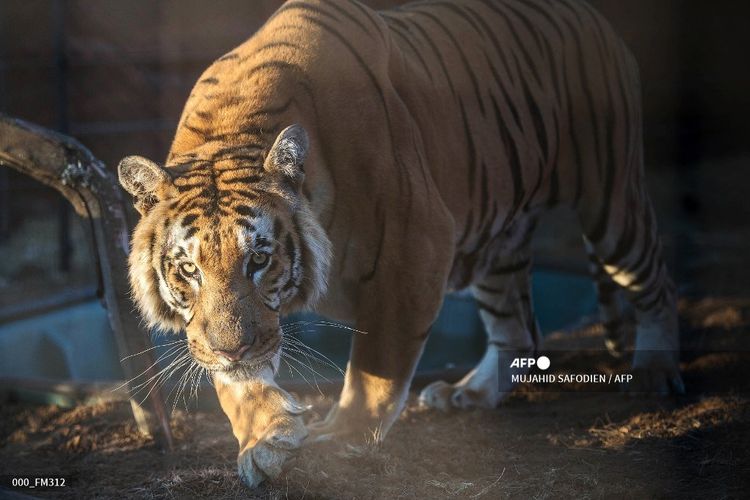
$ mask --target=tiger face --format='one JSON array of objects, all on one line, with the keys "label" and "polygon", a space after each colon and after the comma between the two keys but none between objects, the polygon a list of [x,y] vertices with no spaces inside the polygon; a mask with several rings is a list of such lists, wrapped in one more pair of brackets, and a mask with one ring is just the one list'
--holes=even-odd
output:
[{"label": "tiger face", "polygon": [[280,314],[293,308],[310,307],[325,290],[331,246],[300,191],[303,180],[303,165],[308,145],[306,133],[299,125],[282,130],[269,152],[233,149],[228,156],[225,148],[218,152],[202,150],[181,156],[165,169],[142,157],[127,157],[119,165],[119,181],[134,198],[136,207],[142,216],[135,229],[130,257],[130,283],[136,303],[150,326],[173,331],[185,330],[191,355],[203,367],[227,381],[246,380],[269,368],[277,370],[281,351]]}]

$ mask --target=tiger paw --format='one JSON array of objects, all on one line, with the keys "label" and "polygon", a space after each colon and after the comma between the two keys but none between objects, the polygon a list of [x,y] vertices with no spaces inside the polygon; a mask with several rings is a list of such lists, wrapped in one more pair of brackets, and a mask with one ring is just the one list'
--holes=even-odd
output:
[{"label": "tiger paw", "polygon": [[[443,381],[437,381],[424,388],[420,394],[419,399],[420,406],[441,410],[481,408],[490,409],[498,407],[511,393],[515,385],[511,376],[510,367],[514,358],[528,356],[528,349],[512,350],[500,350],[496,345],[489,345],[484,356],[478,365],[460,381],[454,384],[449,384]],[[516,370],[516,374],[527,370]]]},{"label": "tiger paw", "polygon": [[349,443],[359,443],[378,444],[382,442],[400,412],[400,407],[394,404],[379,411],[366,412],[361,410],[365,405],[356,405],[343,409],[336,403],[331,409],[324,420],[308,424],[309,442],[319,442],[335,440],[339,440]]},{"label": "tiger paw", "polygon": [[632,381],[622,388],[629,394],[642,393],[650,393],[659,395],[678,394],[685,394],[685,388],[680,373],[679,364],[673,351],[635,351],[632,368]]},{"label": "tiger paw", "polygon": [[255,488],[267,479],[274,479],[282,473],[284,465],[288,460],[302,445],[308,434],[307,430],[300,416],[290,414],[276,417],[261,438],[251,446],[248,446],[239,453],[238,460],[238,472],[241,480],[250,488]]},{"label": "tiger paw", "polygon": [[474,408],[495,409],[506,398],[509,392],[500,392],[488,384],[475,387],[469,384],[449,384],[443,381],[436,381],[423,389],[419,397],[420,406],[445,411],[452,409],[469,409]]}]

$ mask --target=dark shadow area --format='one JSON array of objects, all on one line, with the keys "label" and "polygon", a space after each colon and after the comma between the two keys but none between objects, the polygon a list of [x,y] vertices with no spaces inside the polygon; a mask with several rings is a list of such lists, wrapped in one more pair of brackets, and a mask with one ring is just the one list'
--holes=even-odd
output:
[{"label": "dark shadow area", "polygon": [[[688,392],[685,396],[665,398],[623,395],[615,389],[591,393],[577,386],[551,391],[536,385],[522,385],[500,411],[438,412],[421,410],[413,399],[383,446],[325,443],[306,447],[287,467],[287,473],[255,493],[257,498],[306,496],[331,498],[374,497],[392,498],[495,497],[579,496],[636,498],[653,497],[742,497],[749,485],[750,419],[747,382],[750,371],[745,355],[750,349],[747,326],[750,321],[750,301],[714,299],[708,301],[682,302],[683,342],[685,346],[701,346],[702,352],[687,351],[682,367]],[[176,410],[172,421],[178,449],[171,457],[161,454],[150,440],[138,434],[126,404],[118,403],[62,409],[55,406],[32,406],[10,403],[0,409],[0,463],[32,473],[53,471],[71,478],[71,487],[63,491],[36,491],[38,495],[71,498],[96,495],[126,497],[177,498],[207,495],[216,498],[235,498],[240,490],[233,463],[236,445],[225,417],[218,412]],[[596,325],[567,335],[551,335],[545,349],[571,355],[554,357],[556,370],[586,373],[596,369],[627,370],[627,360],[613,360],[604,350],[586,350],[593,341],[601,344],[601,326]],[[310,394],[303,399],[314,406],[308,418],[319,418],[333,401]]]}]

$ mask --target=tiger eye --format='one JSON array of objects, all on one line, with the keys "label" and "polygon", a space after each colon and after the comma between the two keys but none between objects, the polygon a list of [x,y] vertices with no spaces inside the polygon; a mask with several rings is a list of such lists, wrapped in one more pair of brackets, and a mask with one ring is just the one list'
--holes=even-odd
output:
[{"label": "tiger eye", "polygon": [[245,272],[248,277],[252,277],[254,273],[264,268],[268,263],[270,259],[269,254],[259,253],[253,253],[247,263]]},{"label": "tiger eye", "polygon": [[266,254],[254,254],[251,258],[254,264],[258,265],[262,265],[267,261],[268,257]]},{"label": "tiger eye", "polygon": [[197,267],[195,264],[191,263],[184,263],[180,265],[180,270],[182,274],[189,276],[193,275],[197,271]]}]

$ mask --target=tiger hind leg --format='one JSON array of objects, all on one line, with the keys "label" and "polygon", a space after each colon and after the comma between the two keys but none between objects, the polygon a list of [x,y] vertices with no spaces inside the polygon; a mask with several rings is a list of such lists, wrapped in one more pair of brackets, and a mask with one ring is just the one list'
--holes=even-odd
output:
[{"label": "tiger hind leg", "polygon": [[599,315],[604,328],[605,337],[604,344],[610,354],[616,358],[622,357],[626,342],[634,337],[635,331],[635,313],[628,301],[624,291],[609,275],[599,260],[592,245],[584,237],[584,241],[589,260],[589,271],[594,281],[597,294]]},{"label": "tiger hind leg", "polygon": [[[595,253],[595,259],[612,280],[624,290],[628,299],[635,309],[636,328],[635,349],[632,362],[633,380],[627,389],[631,392],[684,393],[684,388],[679,369],[679,336],[676,303],[676,290],[670,278],[663,258],[661,244],[658,236],[653,209],[643,186],[630,190],[624,190],[620,196],[612,196],[609,223],[598,240],[590,235],[586,245]],[[584,227],[588,227],[583,216]]]},{"label": "tiger hind leg", "polygon": [[[502,257],[496,257],[488,273],[473,285],[472,292],[479,307],[479,313],[487,332],[487,347],[484,355],[476,367],[455,384],[438,381],[426,387],[420,394],[420,401],[422,405],[443,410],[454,408],[465,409],[477,407],[484,408],[495,408],[509,395],[515,385],[511,381],[510,367],[515,358],[525,358],[533,355],[537,347],[539,329],[533,313],[530,289],[530,274],[531,254],[528,243],[533,228],[528,228],[522,238],[522,247],[514,251],[504,252]],[[513,373],[518,374],[520,370],[514,369]]]}]

